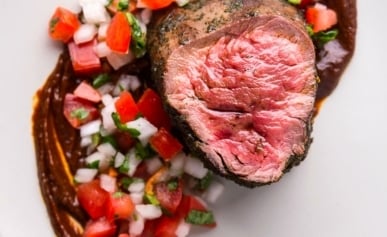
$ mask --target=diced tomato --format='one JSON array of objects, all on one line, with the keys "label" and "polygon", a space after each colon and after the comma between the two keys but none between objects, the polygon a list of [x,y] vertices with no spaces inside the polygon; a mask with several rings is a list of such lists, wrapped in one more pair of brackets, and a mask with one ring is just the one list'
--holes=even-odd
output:
[{"label": "diced tomato", "polygon": [[134,209],[134,205],[131,198],[128,194],[121,192],[117,192],[110,195],[110,202],[108,206],[108,210],[107,217],[109,220],[118,219],[128,219],[133,213]]},{"label": "diced tomato", "polygon": [[73,95],[68,93],[65,96],[63,108],[63,113],[66,118],[71,125],[75,128],[79,128],[78,127],[99,117],[99,113],[97,109],[93,104],[88,101],[84,100]]},{"label": "diced tomato", "polygon": [[114,51],[118,53],[127,53],[129,49],[131,38],[131,28],[129,24],[129,22],[124,12],[117,12],[113,18],[109,26],[108,26],[106,38],[106,43],[112,51]]},{"label": "diced tomato", "polygon": [[77,197],[79,202],[81,206],[89,215],[94,220],[99,218],[105,216],[107,212],[106,209],[110,199],[110,195],[108,192],[101,188],[99,180],[94,180],[88,183],[84,183],[79,185],[77,191]]},{"label": "diced tomato", "polygon": [[84,237],[113,237],[115,234],[116,229],[116,225],[112,222],[109,221],[105,218],[101,218],[99,219],[90,221],[86,224],[85,229],[83,236]]},{"label": "diced tomato", "polygon": [[152,220],[146,220],[145,222],[144,229],[141,235],[139,236],[142,237],[155,237],[154,234],[155,229],[157,222],[160,219],[156,219]]},{"label": "diced tomato", "polygon": [[130,92],[126,91],[122,91],[118,99],[115,103],[115,106],[116,110],[120,117],[121,122],[124,123],[128,122],[135,119],[139,112],[138,108]]},{"label": "diced tomato", "polygon": [[[195,196],[189,195],[183,195],[181,202],[177,210],[176,215],[182,218],[186,218],[188,214],[191,210],[204,211],[208,211],[208,210],[201,201],[198,200]],[[215,227],[216,225],[216,223],[212,223],[214,224],[205,225],[205,226],[210,227]]]},{"label": "diced tomato", "polygon": [[158,201],[160,202],[161,207],[165,209],[169,214],[173,214],[176,210],[180,203],[182,199],[183,193],[182,182],[176,180],[176,185],[175,187],[171,187],[171,183],[165,182],[161,182],[154,185],[154,192]]},{"label": "diced tomato", "polygon": [[180,142],[169,133],[166,129],[162,128],[157,131],[157,133],[150,138],[149,142],[152,147],[163,159],[167,161],[171,159],[178,153],[182,150],[183,147]]},{"label": "diced tomato", "polygon": [[117,236],[119,237],[132,237],[128,234],[126,233],[122,233]]},{"label": "diced tomato", "polygon": [[62,7],[58,7],[55,11],[50,20],[49,25],[49,34],[52,39],[62,41],[66,43],[67,42],[72,38],[75,31],[79,28],[80,24],[80,22],[76,14]]},{"label": "diced tomato", "polygon": [[154,236],[155,237],[177,237],[177,235],[175,233],[179,224],[181,219],[176,217],[174,217],[162,216],[158,221],[155,227]]},{"label": "diced tomato", "polygon": [[145,162],[141,162],[137,168],[133,176],[138,178],[142,178],[142,179],[146,180],[152,175],[150,174],[149,174],[147,170],[147,166]]},{"label": "diced tomato", "polygon": [[126,153],[135,145],[135,141],[129,133],[120,131],[117,131],[114,135],[114,137],[117,142],[118,147],[119,149],[122,153]]},{"label": "diced tomato", "polygon": [[150,122],[158,128],[164,127],[165,129],[170,130],[171,125],[169,117],[165,110],[164,110],[160,96],[153,90],[149,88],[145,90],[145,91],[137,103],[138,108],[142,115]]},{"label": "diced tomato", "polygon": [[127,11],[132,12],[137,9],[136,8],[137,2],[133,0],[128,0],[128,4],[127,9],[121,9],[124,7],[119,3],[123,0],[112,0],[108,6],[107,7],[110,12],[115,13],[119,11]]},{"label": "diced tomato", "polygon": [[94,49],[97,44],[97,40],[96,39],[92,40],[92,41],[78,45],[73,41],[72,41],[68,43],[68,47],[74,71],[78,73],[86,73],[99,71],[101,68],[101,63],[99,58],[96,54],[94,50]]},{"label": "diced tomato", "polygon": [[88,83],[86,81],[82,81],[73,92],[76,96],[87,100],[96,103],[101,101],[101,94]]},{"label": "diced tomato", "polygon": [[312,25],[313,31],[314,33],[326,30],[337,24],[337,15],[335,11],[331,9],[325,7],[325,6],[321,4],[317,4],[315,5],[307,8],[305,14],[306,22],[311,25]]},{"label": "diced tomato", "polygon": [[141,0],[141,3],[145,5],[152,10],[160,9],[168,6],[172,3],[176,1],[173,0]]}]

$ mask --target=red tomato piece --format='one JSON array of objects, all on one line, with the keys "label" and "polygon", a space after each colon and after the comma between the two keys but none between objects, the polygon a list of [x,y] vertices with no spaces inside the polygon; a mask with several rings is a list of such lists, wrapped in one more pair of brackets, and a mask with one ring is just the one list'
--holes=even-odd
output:
[{"label": "red tomato piece", "polygon": [[109,220],[118,219],[127,219],[133,214],[134,210],[134,205],[131,198],[128,194],[120,192],[117,192],[110,195],[110,202],[108,206],[108,212],[107,217]]},{"label": "red tomato piece", "polygon": [[115,103],[115,106],[116,110],[120,117],[121,122],[124,123],[128,122],[135,119],[139,112],[138,108],[130,92],[126,91],[122,91],[118,99]]},{"label": "red tomato piece", "polygon": [[142,237],[155,237],[154,235],[155,229],[157,222],[160,219],[156,219],[152,220],[146,220],[145,222],[144,229],[141,235],[139,236]]},{"label": "red tomato piece", "polygon": [[129,24],[129,22],[124,12],[117,12],[111,21],[110,25],[108,27],[106,37],[106,43],[112,51],[114,51],[120,53],[127,53],[129,49],[131,38],[131,28]]},{"label": "red tomato piece", "polygon": [[326,30],[330,28],[334,25],[337,24],[337,15],[335,11],[331,9],[330,9],[314,5],[316,6],[308,7],[306,10],[305,15],[306,21],[307,23],[312,25],[313,31],[315,33]]},{"label": "red tomato piece", "polygon": [[78,20],[78,16],[74,13],[62,7],[58,7],[55,11],[50,20],[49,25],[49,34],[52,39],[57,40],[63,41],[65,43],[69,41],[73,36],[74,32],[78,29],[80,25],[80,21]]},{"label": "red tomato piece", "polygon": [[122,233],[117,236],[119,237],[132,237],[128,234],[126,233]]},{"label": "red tomato piece", "polygon": [[112,222],[109,221],[105,218],[101,218],[99,219],[90,221],[86,224],[85,229],[83,236],[84,237],[112,237],[115,235],[116,229],[116,225]]},{"label": "red tomato piece", "polygon": [[79,202],[81,206],[89,215],[94,220],[99,218],[105,216],[107,212],[107,206],[109,202],[110,194],[106,191],[100,187],[100,183],[99,180],[94,180],[88,183],[84,183],[79,185],[77,191],[77,197]]},{"label": "red tomato piece", "polygon": [[154,135],[150,138],[149,142],[152,147],[163,159],[167,161],[171,159],[178,153],[182,150],[183,147],[180,142],[169,133],[166,129],[162,128],[160,128],[155,135]]},{"label": "red tomato piece", "polygon": [[117,131],[114,135],[114,137],[117,142],[118,147],[121,152],[125,154],[126,153],[135,145],[135,141],[129,133],[120,131]]},{"label": "red tomato piece", "polygon": [[176,217],[174,217],[162,216],[158,221],[155,227],[154,236],[155,237],[177,237],[177,235],[175,233],[177,228],[179,224],[181,219]]},{"label": "red tomato piece", "polygon": [[96,119],[99,117],[99,113],[97,109],[93,104],[88,101],[84,100],[73,95],[68,93],[65,96],[63,108],[63,113],[65,117],[68,121],[74,128],[78,128],[80,126],[86,123]]},{"label": "red tomato piece", "polygon": [[98,90],[94,89],[90,84],[85,81],[82,81],[73,92],[77,97],[88,100],[89,101],[94,102],[96,103],[101,101],[101,95]]},{"label": "red tomato piece", "polygon": [[177,186],[171,188],[168,182],[162,182],[155,184],[154,189],[155,194],[157,199],[160,203],[161,206],[171,214],[175,213],[176,210],[178,206],[179,206],[182,199],[183,193],[182,182],[180,181],[176,181]]},{"label": "red tomato piece", "polygon": [[142,115],[150,122],[155,126],[158,128],[164,127],[165,129],[170,130],[171,126],[170,120],[168,115],[164,109],[162,103],[162,101],[159,95],[153,90],[149,88],[145,90],[145,91],[137,103],[138,108]]},{"label": "red tomato piece", "polygon": [[92,41],[78,45],[74,42],[72,41],[68,43],[68,47],[73,67],[74,71],[78,73],[84,73],[95,72],[101,70],[101,63],[99,57],[95,54],[94,49],[97,44],[97,40],[96,39],[92,40]]},{"label": "red tomato piece", "polygon": [[173,0],[141,0],[142,3],[152,10],[154,10],[164,8],[168,6],[175,1]]}]

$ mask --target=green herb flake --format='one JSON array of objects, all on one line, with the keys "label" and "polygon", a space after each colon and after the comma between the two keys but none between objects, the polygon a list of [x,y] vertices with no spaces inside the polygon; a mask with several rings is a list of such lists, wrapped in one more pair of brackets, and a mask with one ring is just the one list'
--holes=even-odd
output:
[{"label": "green herb flake", "polygon": [[288,0],[289,3],[295,5],[299,5],[301,2],[301,0]]},{"label": "green herb flake", "polygon": [[147,203],[158,206],[160,205],[160,203],[156,197],[155,195],[149,194],[145,194],[144,197],[144,203]]},{"label": "green herb flake", "polygon": [[311,37],[319,43],[319,44],[323,45],[327,43],[332,40],[336,39],[336,38],[338,34],[339,33],[337,29],[333,29],[333,30],[324,31],[316,33]]},{"label": "green herb flake", "polygon": [[77,119],[82,120],[86,119],[89,115],[89,110],[88,112],[85,108],[81,107],[81,108],[76,109],[72,111],[71,112],[70,116]]},{"label": "green herb flake", "polygon": [[51,34],[54,30],[54,29],[59,21],[59,18],[57,17],[55,17],[51,19],[49,23],[49,27]]},{"label": "green herb flake", "polygon": [[190,210],[190,211],[185,219],[186,222],[189,223],[197,225],[207,225],[214,224],[215,222],[214,217],[212,212],[206,211]]},{"label": "green herb flake", "polygon": [[121,173],[126,173],[124,174],[128,173],[130,167],[128,166],[130,166],[129,159],[130,158],[126,157],[125,158],[122,165],[119,167],[118,171]]},{"label": "green herb flake", "polygon": [[96,77],[94,79],[92,83],[92,85],[94,88],[98,88],[102,86],[108,82],[110,81],[110,76],[108,74],[104,73],[100,74]]},{"label": "green herb flake", "polygon": [[86,168],[97,169],[99,168],[99,162],[101,161],[98,160],[93,161],[92,163],[88,163],[86,166],[88,167]]},{"label": "green herb flake", "polygon": [[121,185],[123,189],[127,190],[132,183],[134,182],[133,178],[127,177],[125,177],[121,179]]},{"label": "green herb flake", "polygon": [[143,160],[146,159],[153,157],[155,154],[155,153],[152,148],[151,148],[149,144],[147,146],[143,146],[140,142],[137,142],[135,145],[135,151],[136,157]]},{"label": "green herb flake", "polygon": [[120,191],[116,191],[118,192],[113,193],[112,197],[113,195],[113,198],[117,199],[123,197],[124,193]]},{"label": "green herb flake", "polygon": [[118,4],[118,10],[120,11],[124,11],[129,9],[129,0],[120,0]]},{"label": "green herb flake", "polygon": [[178,181],[177,179],[174,179],[170,180],[167,184],[168,190],[171,191],[175,191],[178,187]]},{"label": "green herb flake", "polygon": [[92,144],[95,146],[97,146],[99,143],[100,145],[101,137],[99,133],[94,133],[96,134],[93,134],[91,138],[92,138]]},{"label": "green herb flake", "polygon": [[127,127],[126,124],[124,124],[122,123],[118,114],[114,112],[112,115],[111,115],[116,127],[120,130],[126,132],[127,132],[134,138],[136,138],[142,134],[136,129]]},{"label": "green herb flake", "polygon": [[131,50],[137,58],[139,58],[145,55],[146,51],[146,35],[142,30],[140,26],[140,24],[138,20],[133,14],[129,13],[126,14],[126,15],[132,30],[132,39],[130,47],[131,47]]},{"label": "green herb flake", "polygon": [[101,139],[101,143],[109,143],[116,149],[118,149],[118,144],[116,140],[113,135],[109,135],[105,136],[102,136]]},{"label": "green herb flake", "polygon": [[199,180],[197,187],[198,189],[203,191],[207,189],[211,183],[213,179],[213,176],[211,172],[208,172],[206,175],[206,176]]}]

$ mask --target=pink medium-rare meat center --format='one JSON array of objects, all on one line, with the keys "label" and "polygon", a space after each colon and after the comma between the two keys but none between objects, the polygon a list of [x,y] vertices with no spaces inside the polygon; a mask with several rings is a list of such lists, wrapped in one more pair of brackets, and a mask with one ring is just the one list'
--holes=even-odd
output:
[{"label": "pink medium-rare meat center", "polygon": [[314,61],[310,55],[302,54],[303,50],[295,37],[291,33],[284,35],[275,30],[271,30],[270,25],[279,22],[270,22],[249,31],[245,31],[238,36],[225,34],[216,41],[212,45],[177,55],[172,54],[169,60],[170,65],[176,64],[165,89],[170,104],[183,115],[195,132],[201,143],[201,149],[208,154],[210,161],[223,172],[229,172],[236,173],[240,176],[264,182],[276,181],[281,175],[290,156],[304,154],[305,148],[306,126],[315,100],[314,81],[315,73],[313,69]]}]

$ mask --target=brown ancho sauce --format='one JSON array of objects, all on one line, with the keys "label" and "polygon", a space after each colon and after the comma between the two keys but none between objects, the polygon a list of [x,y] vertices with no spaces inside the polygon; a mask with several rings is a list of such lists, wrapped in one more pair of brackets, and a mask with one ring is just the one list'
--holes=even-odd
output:
[{"label": "brown ancho sauce", "polygon": [[[65,93],[73,91],[82,80],[93,80],[90,78],[74,75],[68,53],[65,49],[60,56],[54,70],[36,94],[34,101],[34,110],[32,118],[33,124],[33,136],[35,147],[39,181],[42,195],[54,230],[57,236],[82,236],[83,228],[88,219],[86,214],[76,203],[76,190],[72,175],[82,164],[79,157],[85,157],[85,150],[80,147],[80,139],[78,130],[72,128],[63,115],[63,101]],[[322,48],[317,48],[317,68],[320,79],[316,104],[316,112],[325,98],[331,94],[339,82],[341,76],[354,53],[356,36],[357,17],[356,0],[326,0],[320,1],[337,12],[339,34],[337,39],[328,43]],[[140,79],[148,76],[148,63],[143,59],[115,72],[106,64],[104,71],[117,76],[123,73],[140,75]]]}]

